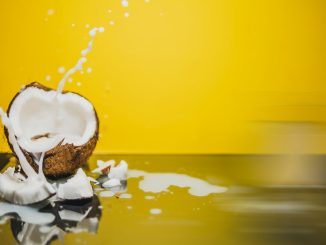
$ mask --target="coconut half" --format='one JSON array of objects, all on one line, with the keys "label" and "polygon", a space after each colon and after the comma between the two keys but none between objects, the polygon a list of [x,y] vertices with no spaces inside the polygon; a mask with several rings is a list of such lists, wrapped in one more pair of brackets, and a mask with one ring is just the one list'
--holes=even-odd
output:
[{"label": "coconut half", "polygon": [[[81,95],[71,92],[65,92],[61,93],[35,82],[24,87],[13,99],[10,105],[7,113],[19,146],[23,151],[26,158],[35,171],[38,171],[38,159],[42,153],[44,153],[43,172],[46,177],[54,179],[70,176],[88,160],[94,149],[98,140],[99,123],[96,111],[91,103]],[[5,127],[7,138],[12,150],[16,154],[8,137],[8,132]]]}]

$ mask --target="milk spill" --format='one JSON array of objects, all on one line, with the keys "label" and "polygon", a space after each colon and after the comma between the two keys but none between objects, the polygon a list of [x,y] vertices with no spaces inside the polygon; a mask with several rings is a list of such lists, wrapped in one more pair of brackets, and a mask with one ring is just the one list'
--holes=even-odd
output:
[{"label": "milk spill", "polygon": [[129,170],[128,174],[128,178],[135,178],[144,177],[139,183],[139,188],[146,192],[158,193],[161,192],[167,192],[170,186],[176,186],[182,188],[189,188],[188,193],[194,196],[207,196],[214,193],[222,193],[227,191],[227,188],[221,186],[213,185],[201,179],[189,176],[184,174],[168,173],[149,173],[144,171],[136,170]]}]

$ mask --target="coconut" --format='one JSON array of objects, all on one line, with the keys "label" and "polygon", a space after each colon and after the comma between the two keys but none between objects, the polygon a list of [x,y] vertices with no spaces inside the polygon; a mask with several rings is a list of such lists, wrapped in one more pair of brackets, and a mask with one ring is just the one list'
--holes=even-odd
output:
[{"label": "coconut", "polygon": [[[96,111],[91,103],[84,97],[76,93],[66,91],[61,93],[57,91],[44,86],[35,82],[26,86],[15,96],[11,102],[7,112],[10,121],[18,143],[31,167],[37,172],[39,168],[37,159],[44,153],[43,171],[45,176],[51,179],[56,179],[73,175],[88,159],[92,153],[98,140],[99,122]],[[15,155],[18,155],[9,138],[8,130],[5,126],[5,132],[10,146]]]}]

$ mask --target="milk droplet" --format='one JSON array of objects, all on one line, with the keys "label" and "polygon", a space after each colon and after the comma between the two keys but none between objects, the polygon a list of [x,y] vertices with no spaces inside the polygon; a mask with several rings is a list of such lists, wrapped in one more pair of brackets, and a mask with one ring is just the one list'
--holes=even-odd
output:
[{"label": "milk droplet", "polygon": [[129,13],[127,12],[125,12],[124,15],[127,19],[129,17]]},{"label": "milk droplet", "polygon": [[145,0],[145,3],[149,3],[151,1],[149,0]]},{"label": "milk droplet", "polygon": [[87,69],[87,73],[91,73],[92,72],[92,68],[90,67],[88,68]]},{"label": "milk droplet", "polygon": [[113,25],[114,27],[115,23],[114,21],[110,21],[109,23],[112,27]]},{"label": "milk droplet", "polygon": [[71,26],[74,27],[77,25],[73,23],[72,22]]},{"label": "milk droplet", "polygon": [[61,74],[65,72],[65,67],[59,67],[58,70],[59,73]]},{"label": "milk droplet", "polygon": [[50,81],[51,80],[51,76],[49,75],[48,74],[45,78],[46,81]]},{"label": "milk droplet", "polygon": [[128,193],[124,193],[120,195],[119,198],[124,199],[131,199],[132,197],[132,195]]},{"label": "milk droplet", "polygon": [[157,215],[162,213],[162,210],[157,208],[152,208],[154,209],[150,209],[150,213],[154,215]]},{"label": "milk droplet", "polygon": [[88,29],[90,26],[89,24],[86,24],[85,27],[86,28]]},{"label": "milk droplet", "polygon": [[153,196],[145,196],[145,199],[148,200],[154,200],[156,198]]},{"label": "milk droplet", "polygon": [[128,4],[128,0],[122,0],[121,3],[122,6],[124,7],[128,7],[129,3]]},{"label": "milk droplet", "polygon": [[47,13],[49,16],[53,15],[55,11],[53,10],[55,9],[48,9]]},{"label": "milk droplet", "polygon": [[116,194],[114,192],[110,191],[102,191],[104,192],[100,192],[100,196],[103,197],[112,197]]},{"label": "milk droplet", "polygon": [[77,86],[80,87],[81,86],[81,82],[77,82]]},{"label": "milk droplet", "polygon": [[89,33],[90,36],[93,37],[96,35],[97,29],[98,28],[93,28]]},{"label": "milk droplet", "polygon": [[68,81],[70,83],[74,80],[71,78],[69,78]]},{"label": "milk droplet", "polygon": [[112,13],[112,10],[110,9],[109,8],[108,13]]},{"label": "milk droplet", "polygon": [[127,206],[127,209],[131,210],[133,207],[131,206]]}]

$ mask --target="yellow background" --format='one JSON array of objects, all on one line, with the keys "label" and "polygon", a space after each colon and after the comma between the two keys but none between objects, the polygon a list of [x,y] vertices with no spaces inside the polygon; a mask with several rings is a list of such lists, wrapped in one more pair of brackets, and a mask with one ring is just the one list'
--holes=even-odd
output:
[{"label": "yellow background", "polygon": [[[319,0],[152,0],[148,3],[142,0],[130,0],[129,8],[123,8],[119,0],[58,0],[26,1],[0,1],[0,28],[1,32],[0,49],[0,106],[6,108],[14,94],[25,84],[36,81],[55,88],[62,75],[58,73],[59,66],[72,67],[80,56],[80,51],[86,47],[89,39],[87,25],[106,27],[106,32],[97,36],[86,67],[92,67],[94,72],[75,75],[71,84],[67,84],[66,89],[81,93],[90,99],[97,109],[101,122],[101,138],[96,152],[123,153],[246,153],[281,152],[285,148],[270,143],[271,139],[266,136],[266,123],[303,122],[314,129],[308,130],[309,146],[304,148],[309,152],[326,152],[324,132],[324,122],[326,118],[326,74],[325,63],[326,1]],[[0,150],[7,151],[7,146],[2,139]],[[53,9],[55,14],[48,16],[48,9]],[[125,10],[131,14],[129,18],[124,17]],[[44,80],[47,75],[51,75],[52,81]],[[110,20],[116,21],[114,27],[109,24]],[[82,84],[79,88],[77,82]]]}]

